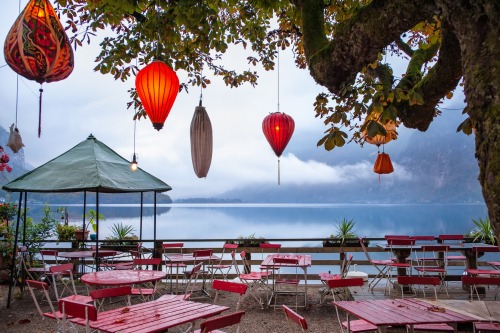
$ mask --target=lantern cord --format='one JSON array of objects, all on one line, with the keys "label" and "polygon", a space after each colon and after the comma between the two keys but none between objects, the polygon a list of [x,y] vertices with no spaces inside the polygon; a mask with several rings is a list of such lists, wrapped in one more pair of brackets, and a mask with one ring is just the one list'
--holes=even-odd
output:
[{"label": "lantern cord", "polygon": [[41,87],[39,90],[40,94],[39,99],[39,116],[38,133],[38,138],[40,138],[41,134],[41,124],[42,106],[42,96],[43,90]]},{"label": "lantern cord", "polygon": [[280,185],[280,160],[278,157],[278,185]]},{"label": "lantern cord", "polygon": [[280,112],[280,105],[279,101],[280,97],[280,73],[279,66],[280,68],[279,59],[279,48],[278,46],[277,57],[277,66],[278,80],[277,84],[278,84],[277,105],[277,112]]},{"label": "lantern cord", "polygon": [[135,158],[136,142],[136,119],[134,119],[134,130],[133,145],[134,156]]},{"label": "lantern cord", "polygon": [[19,75],[16,75],[16,105],[15,122],[15,128],[17,128],[18,110],[19,87]]},{"label": "lantern cord", "polygon": [[202,95],[203,89],[203,81],[202,68],[200,71],[200,97],[199,106],[202,106],[202,102],[203,94]]}]

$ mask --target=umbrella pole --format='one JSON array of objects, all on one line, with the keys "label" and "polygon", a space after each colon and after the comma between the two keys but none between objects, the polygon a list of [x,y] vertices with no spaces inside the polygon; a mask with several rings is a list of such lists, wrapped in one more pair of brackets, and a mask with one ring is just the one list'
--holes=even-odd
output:
[{"label": "umbrella pole", "polygon": [[99,192],[100,191],[96,190],[96,250],[95,255],[96,261],[95,259],[96,265],[96,272],[100,270],[99,249],[98,243],[99,235]]},{"label": "umbrella pole", "polygon": [[12,287],[14,275],[15,259],[15,255],[13,255],[17,252],[15,250],[17,245],[18,239],[18,234],[20,221],[21,209],[22,198],[23,192],[20,192],[20,196],[18,206],[17,223],[15,233],[15,238],[13,248],[13,254],[10,267],[10,274],[9,289],[7,301],[7,308],[10,308],[11,301],[12,295]]}]

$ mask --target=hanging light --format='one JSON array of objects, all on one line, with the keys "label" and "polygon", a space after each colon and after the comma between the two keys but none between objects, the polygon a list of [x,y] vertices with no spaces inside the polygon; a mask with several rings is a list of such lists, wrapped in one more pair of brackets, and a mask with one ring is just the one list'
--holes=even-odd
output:
[{"label": "hanging light", "polygon": [[162,129],[165,121],[168,116],[173,105],[179,90],[179,80],[174,70],[160,60],[155,60],[137,73],[135,82],[137,93],[148,116],[152,122],[154,128],[158,130]]},{"label": "hanging light", "polygon": [[133,148],[134,146],[134,151],[132,161],[130,164],[130,169],[133,173],[134,172],[138,170],[138,166],[137,157],[135,150],[135,143],[136,125],[136,120],[134,120],[134,139],[133,144],[134,142]]},{"label": "hanging light", "polygon": [[[54,9],[48,0],[30,0],[16,20],[7,35],[4,45],[4,54],[7,64],[18,74],[28,79],[33,80],[41,84],[62,80],[70,75],[74,66],[74,56],[69,40],[62,26]],[[41,109],[43,88],[40,88],[39,107],[39,117],[38,136],[41,136]]]},{"label": "hanging light", "polygon": [[378,174],[388,174],[393,172],[394,170],[391,160],[388,154],[387,154],[383,152],[381,153],[379,152],[376,160],[374,166],[373,171]]}]

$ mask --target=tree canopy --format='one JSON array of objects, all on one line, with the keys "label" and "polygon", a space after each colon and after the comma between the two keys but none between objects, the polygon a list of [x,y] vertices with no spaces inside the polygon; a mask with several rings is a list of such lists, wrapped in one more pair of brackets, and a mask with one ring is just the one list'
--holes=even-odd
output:
[{"label": "tree canopy", "polygon": [[[273,70],[279,49],[290,49],[299,68],[307,69],[317,83],[327,88],[328,92],[319,94],[313,103],[316,116],[323,119],[327,130],[317,143],[328,150],[343,146],[348,140],[363,143],[367,136],[387,135],[385,125],[389,123],[425,131],[440,113],[439,106],[443,99],[450,98],[458,84],[463,84],[466,106],[463,112],[469,116],[457,129],[468,135],[475,132],[476,154],[480,169],[479,178],[495,234],[500,237],[500,111],[498,91],[500,84],[500,67],[499,24],[500,2],[492,0],[371,0],[70,0],[55,0],[58,10],[65,18],[75,49],[91,42],[98,30],[105,30],[107,36],[102,40],[95,70],[124,81],[135,75],[141,67],[158,57],[177,70],[186,70],[190,79],[180,87],[187,90],[190,85],[207,85],[211,81],[201,74],[211,72],[232,88],[245,84],[257,85],[259,69]],[[246,60],[249,69],[241,71],[225,67],[222,59],[231,44],[249,51]],[[388,54],[407,59],[405,74],[398,78],[385,58]],[[136,119],[146,116],[136,93],[132,88],[130,106],[134,107]]]}]

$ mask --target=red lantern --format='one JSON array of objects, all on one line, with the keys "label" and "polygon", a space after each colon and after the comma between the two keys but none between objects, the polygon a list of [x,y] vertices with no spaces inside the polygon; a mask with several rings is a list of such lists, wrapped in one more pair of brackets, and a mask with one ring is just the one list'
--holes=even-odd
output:
[{"label": "red lantern", "polygon": [[279,163],[279,158],[286,147],[293,134],[295,125],[292,117],[284,113],[276,112],[270,114],[264,118],[262,125],[263,132],[267,140],[278,158],[278,184],[280,184]]},{"label": "red lantern", "polygon": [[162,129],[164,123],[170,112],[179,90],[179,80],[175,72],[162,61],[156,60],[144,68],[137,74],[135,83],[137,92],[140,99],[146,112],[153,124],[153,127],[158,130]]},{"label": "red lantern", "polygon": [[375,162],[374,167],[373,169],[375,173],[382,174],[388,174],[393,172],[394,170],[389,155],[385,153],[379,153]]},{"label": "red lantern", "polygon": [[[18,17],[7,35],[4,45],[4,54],[7,64],[18,74],[26,78],[41,83],[63,80],[71,74],[74,66],[73,52],[67,36],[54,9],[48,0],[31,0]],[[43,89],[40,88],[39,137],[41,132],[41,100]]]}]

